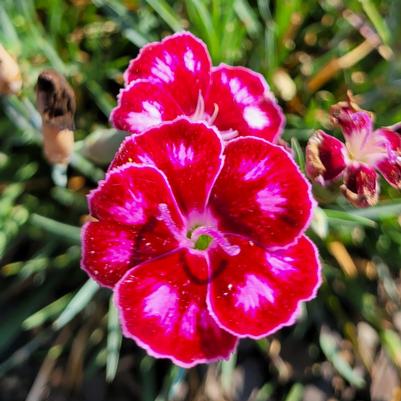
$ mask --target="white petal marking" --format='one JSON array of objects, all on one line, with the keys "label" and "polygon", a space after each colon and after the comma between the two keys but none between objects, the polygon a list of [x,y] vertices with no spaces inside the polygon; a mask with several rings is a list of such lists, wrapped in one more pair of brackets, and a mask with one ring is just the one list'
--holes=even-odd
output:
[{"label": "white petal marking", "polygon": [[295,261],[294,258],[288,256],[286,257],[281,258],[274,256],[272,256],[268,254],[266,258],[267,263],[271,266],[271,269],[274,274],[281,275],[291,271],[295,271],[296,269],[293,265]]},{"label": "white petal marking", "polygon": [[172,70],[168,64],[166,63],[171,62],[171,58],[172,57],[167,54],[165,57],[166,62],[160,59],[161,58],[156,58],[156,62],[155,66],[151,68],[151,72],[160,79],[166,83],[171,82],[174,80],[174,74]]},{"label": "white petal marking", "polygon": [[275,298],[273,290],[265,280],[261,279],[254,275],[246,275],[245,282],[243,286],[238,288],[236,295],[236,306],[240,306],[246,311],[258,308],[262,300],[266,300],[273,304]]},{"label": "white petal marking", "polygon": [[148,127],[159,124],[162,120],[161,112],[160,112],[158,104],[154,102],[145,101],[142,103],[143,111],[141,112],[129,112],[127,117],[127,121],[130,126],[134,129],[138,130],[142,130]]},{"label": "white petal marking", "polygon": [[188,337],[191,337],[194,333],[196,331],[197,319],[198,310],[199,310],[197,305],[192,303],[189,307],[185,314],[183,315],[181,323],[182,334]]},{"label": "white petal marking", "polygon": [[175,292],[167,285],[161,285],[151,294],[145,298],[144,303],[144,312],[147,316],[154,317],[158,317],[165,326],[171,326],[173,322],[175,316],[177,304],[177,296]]},{"label": "white petal marking", "polygon": [[255,165],[254,161],[250,160],[243,160],[240,166],[240,170],[241,172],[245,172],[244,176],[244,180],[247,181],[258,179],[260,177],[268,171],[268,167],[267,166],[268,162],[268,158],[265,158],[259,162]]},{"label": "white petal marking", "polygon": [[183,167],[192,162],[194,157],[194,152],[192,148],[190,147],[186,147],[182,142],[177,148],[174,144],[170,150],[170,152],[171,160],[175,163]]},{"label": "white petal marking", "polygon": [[243,116],[246,121],[249,125],[251,127],[257,129],[262,129],[267,127],[271,124],[268,118],[264,112],[259,108],[254,106],[246,106],[243,112]]},{"label": "white petal marking", "polygon": [[276,186],[277,187],[267,187],[259,191],[256,196],[256,200],[259,205],[260,209],[265,212],[269,215],[273,217],[281,213],[285,212],[286,198],[282,197],[280,193],[280,188]]},{"label": "white petal marking", "polygon": [[143,197],[141,193],[135,193],[129,189],[130,199],[124,202],[124,204],[112,207],[111,211],[115,216],[123,219],[125,223],[134,224],[141,224],[145,222],[145,214],[143,209],[144,207],[144,201]]},{"label": "white petal marking", "polygon": [[195,62],[194,55],[192,51],[192,50],[189,49],[185,52],[184,57],[184,62],[187,69],[193,72],[195,71]]}]

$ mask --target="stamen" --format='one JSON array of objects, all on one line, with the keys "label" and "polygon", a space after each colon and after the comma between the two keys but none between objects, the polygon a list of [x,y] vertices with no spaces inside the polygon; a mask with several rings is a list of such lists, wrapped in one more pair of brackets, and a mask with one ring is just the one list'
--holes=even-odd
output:
[{"label": "stamen", "polygon": [[200,236],[206,235],[212,238],[221,249],[229,255],[232,256],[238,255],[240,251],[240,247],[236,245],[231,245],[221,232],[211,227],[200,227],[194,230],[192,239],[196,243]]},{"label": "stamen", "polygon": [[[198,99],[197,100],[197,104],[194,112],[190,118],[193,121],[206,121],[209,125],[213,125],[219,113],[219,109],[218,105],[214,102],[214,109],[212,114],[210,117],[205,111],[205,103],[201,91],[199,91]],[[223,140],[227,141],[236,137],[239,135],[237,130],[229,129],[230,130],[220,131],[221,136]]]},{"label": "stamen", "polygon": [[214,109],[213,113],[208,119],[209,124],[213,124],[215,120],[216,119],[219,112],[219,108],[217,104],[215,102],[214,104]]},{"label": "stamen", "polygon": [[237,130],[230,129],[225,131],[220,131],[221,136],[223,140],[227,141],[234,138],[238,136],[239,134]]},{"label": "stamen", "polygon": [[192,120],[196,121],[203,120],[205,108],[204,101],[201,91],[199,91],[199,93],[196,107],[195,111],[191,117]]}]

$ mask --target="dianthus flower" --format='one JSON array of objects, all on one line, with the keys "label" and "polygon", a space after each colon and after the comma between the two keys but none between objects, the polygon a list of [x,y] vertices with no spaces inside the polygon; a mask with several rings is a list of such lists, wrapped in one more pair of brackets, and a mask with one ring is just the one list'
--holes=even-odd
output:
[{"label": "dianthus flower", "polygon": [[313,298],[320,282],[320,270],[316,248],[303,234],[310,220],[313,204],[308,183],[292,160],[283,149],[257,137],[242,137],[231,140],[225,146],[217,130],[202,122],[193,123],[187,118],[179,118],[139,134],[130,136],[122,144],[105,178],[89,196],[90,213],[96,220],[86,224],[83,230],[83,247],[82,268],[99,284],[113,289],[124,335],[133,339],[155,357],[168,357],[178,365],[187,367],[228,357],[241,337],[260,338],[294,322],[301,302]]},{"label": "dianthus flower", "polygon": [[348,101],[339,103],[333,106],[330,113],[333,123],[341,128],[345,140],[345,144],[339,140],[319,129],[309,140],[306,150],[306,168],[308,176],[321,185],[325,185],[341,177],[344,181],[340,188],[346,198],[356,207],[365,207],[375,205],[378,200],[379,191],[377,170],[382,174],[389,184],[396,188],[401,189],[401,136],[390,127],[373,130],[373,114],[359,108],[349,95]]},{"label": "dianthus flower", "polygon": [[263,76],[243,67],[234,67],[223,64],[213,68],[207,48],[203,42],[187,31],[166,37],[163,41],[149,44],[142,48],[137,58],[133,59],[124,74],[125,86],[120,93],[117,107],[111,112],[111,121],[116,128],[136,134],[161,122],[172,120],[179,116],[187,116],[193,121],[203,121],[218,128],[224,140],[239,136],[257,136],[273,142],[278,140],[284,125],[284,116]]}]

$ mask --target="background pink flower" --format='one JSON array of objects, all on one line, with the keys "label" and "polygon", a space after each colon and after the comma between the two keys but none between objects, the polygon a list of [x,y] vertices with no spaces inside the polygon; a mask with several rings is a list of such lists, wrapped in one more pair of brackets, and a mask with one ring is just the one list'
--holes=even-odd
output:
[{"label": "background pink flower", "polygon": [[332,107],[331,114],[333,122],[341,128],[345,139],[345,144],[339,140],[319,129],[310,139],[306,149],[306,164],[308,176],[315,181],[324,185],[338,178],[343,177],[341,189],[345,197],[353,204],[358,207],[365,207],[375,205],[378,200],[379,188],[376,170],[380,171],[389,184],[396,188],[401,189],[401,136],[390,128],[381,128],[373,131],[373,118],[371,113],[360,109],[349,98],[348,102],[341,102]]},{"label": "background pink flower", "polygon": [[137,58],[131,61],[124,75],[125,87],[120,93],[117,106],[113,111],[110,118],[115,127],[135,134],[164,121],[172,120],[178,116],[183,115],[190,117],[192,121],[204,121],[217,127],[224,139],[230,139],[236,136],[257,136],[273,142],[279,138],[285,122],[284,116],[263,76],[243,67],[233,67],[223,64],[217,67],[212,67],[210,57],[205,44],[189,32],[184,32],[167,37],[163,41],[149,44],[142,48]]},{"label": "background pink flower", "polygon": [[82,267],[99,284],[113,288],[124,334],[133,339],[153,356],[170,358],[177,364],[185,367],[228,357],[241,337],[260,338],[294,322],[300,302],[313,298],[320,283],[320,268],[315,247],[303,234],[310,220],[313,204],[309,185],[285,151],[261,139],[252,137],[234,139],[224,146],[217,131],[203,123],[193,123],[187,118],[181,118],[126,139],[117,154],[104,181],[89,196],[91,214],[98,220],[86,224],[83,231],[83,248]]}]

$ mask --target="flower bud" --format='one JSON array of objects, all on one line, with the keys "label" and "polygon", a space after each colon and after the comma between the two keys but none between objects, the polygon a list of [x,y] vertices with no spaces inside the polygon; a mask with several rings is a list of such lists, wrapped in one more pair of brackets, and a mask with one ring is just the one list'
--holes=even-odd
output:
[{"label": "flower bud", "polygon": [[56,71],[48,69],[44,71],[39,75],[36,87],[37,106],[42,118],[42,128],[44,148],[44,154],[47,160],[52,164],[68,164],[74,145],[74,116],[76,108],[75,95],[71,87],[63,76]]},{"label": "flower bud", "polygon": [[322,185],[338,177],[342,172],[346,166],[345,155],[345,148],[343,143],[334,137],[327,134],[320,130],[315,132],[309,140],[306,149],[306,171],[308,176],[314,181]]},{"label": "flower bud", "polygon": [[344,183],[341,187],[341,191],[350,203],[357,207],[365,207],[374,206],[378,200],[378,192],[379,192],[377,180],[378,179],[377,174],[374,169],[362,164],[357,163],[349,165],[345,171],[344,178]]},{"label": "flower bud", "polygon": [[18,65],[16,62],[0,43],[0,94],[10,95],[11,94],[18,94],[20,91],[22,86],[22,82],[20,70]]}]

